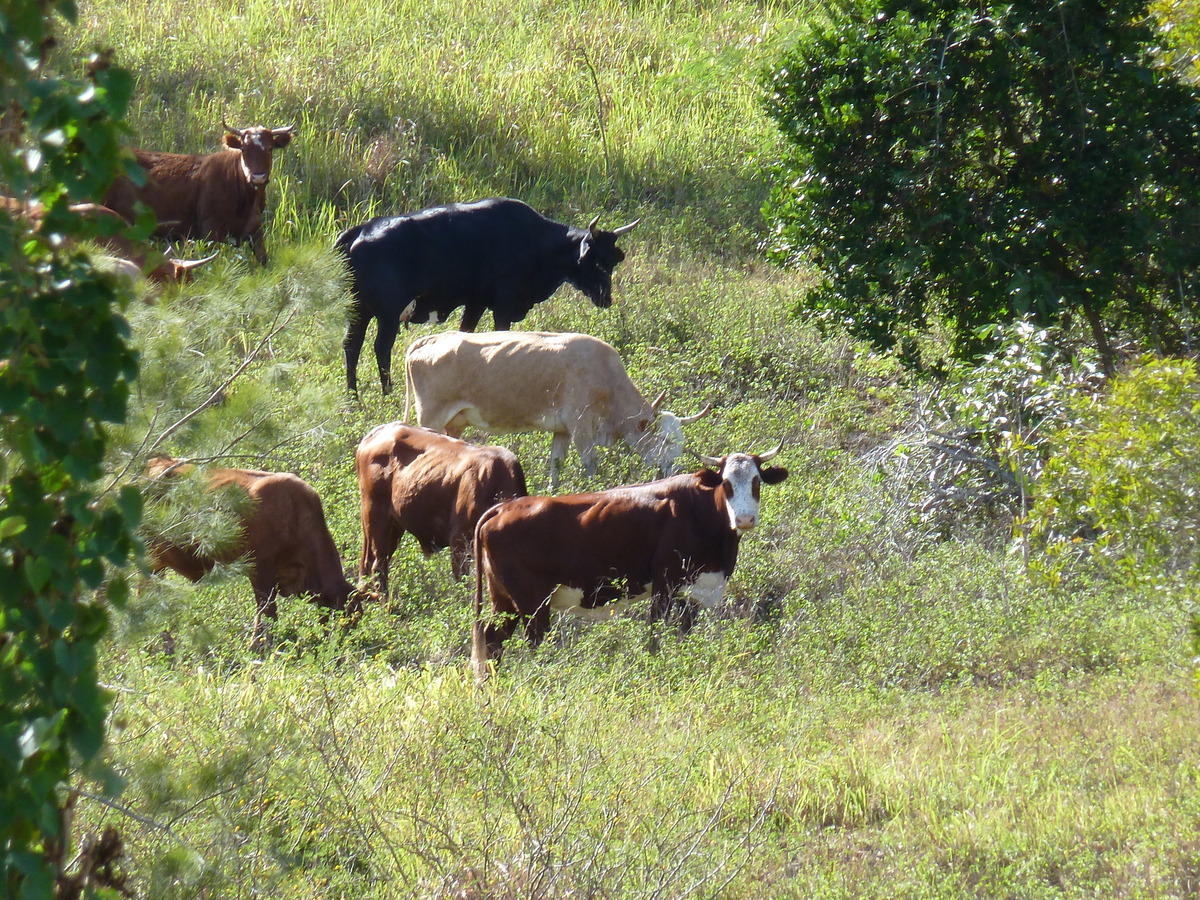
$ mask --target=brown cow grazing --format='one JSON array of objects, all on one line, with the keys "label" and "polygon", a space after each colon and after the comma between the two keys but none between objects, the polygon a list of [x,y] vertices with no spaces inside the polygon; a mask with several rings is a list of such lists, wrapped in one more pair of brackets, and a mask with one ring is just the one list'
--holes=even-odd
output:
[{"label": "brown cow grazing", "polygon": [[105,195],[104,204],[132,222],[136,220],[136,205],[139,201],[152,208],[158,219],[155,235],[171,239],[202,238],[239,243],[249,238],[256,259],[265,266],[267,260],[263,236],[263,219],[273,151],[287,146],[296,134],[295,125],[274,129],[257,126],[235,130],[224,123],[224,150],[209,154],[182,154],[134,149],[135,160],[146,172],[146,185],[137,187],[127,178],[119,178]]},{"label": "brown cow grazing", "polygon": [[[216,258],[216,254],[197,260],[176,259],[156,252],[148,252],[144,246],[137,244],[122,233],[128,224],[125,219],[113,210],[96,203],[78,203],[68,206],[70,212],[94,220],[111,222],[115,227],[112,233],[95,238],[95,243],[109,251],[113,270],[134,280],[143,276],[155,284],[179,284],[192,282],[194,269]],[[0,196],[0,208],[25,220],[34,231],[42,229],[45,213],[44,205],[35,200],[26,202],[15,198]],[[152,268],[148,268],[151,260],[161,260]]]},{"label": "brown cow grazing", "polygon": [[[489,509],[480,520],[475,535],[476,590],[472,658],[478,678],[486,678],[489,660],[499,661],[504,640],[522,623],[529,643],[537,647],[549,628],[552,609],[594,617],[646,597],[651,597],[651,620],[665,620],[677,608],[680,631],[687,632],[694,621],[697,605],[714,606],[723,599],[725,584],[735,568],[741,535],[757,525],[761,484],[776,484],[787,478],[787,468],[766,466],[783,445],[761,455],[734,453],[719,459],[700,457],[714,468],[643,484],[562,497],[527,497],[504,502]],[[485,577],[489,591],[492,621],[483,621],[483,586]]]},{"label": "brown cow grazing", "polygon": [[362,506],[363,549],[359,567],[360,580],[377,575],[380,592],[387,594],[390,560],[405,532],[413,534],[426,556],[449,546],[454,577],[460,579],[468,569],[475,526],[483,512],[500,500],[527,495],[525,475],[516,456],[506,448],[472,445],[423,428],[397,423],[378,425],[362,439],[355,454]]},{"label": "brown cow grazing", "polygon": [[575,443],[587,474],[596,473],[596,447],[611,445],[617,436],[634,448],[646,463],[666,475],[683,449],[683,427],[710,413],[711,405],[695,415],[681,417],[659,409],[665,395],[648,402],[633,384],[616,349],[590,334],[500,331],[479,333],[449,332],[427,335],[412,343],[406,354],[406,420],[413,397],[418,423],[459,437],[468,425],[492,434],[539,430],[552,432],[549,489],[553,491],[570,444]]},{"label": "brown cow grazing", "polygon": [[[213,468],[206,472],[211,490],[233,487],[245,492],[252,502],[242,515],[240,539],[215,554],[205,554],[194,542],[176,543],[162,536],[147,541],[152,572],[173,569],[191,581],[197,581],[219,564],[227,564],[245,557],[256,602],[252,647],[261,647],[266,635],[263,617],[278,618],[276,597],[308,595],[318,607],[355,614],[361,611],[363,596],[346,579],[336,545],[328,529],[320,498],[311,486],[293,474],[240,469]],[[168,457],[156,457],[150,461],[147,474],[155,480],[187,473],[196,467]]]}]

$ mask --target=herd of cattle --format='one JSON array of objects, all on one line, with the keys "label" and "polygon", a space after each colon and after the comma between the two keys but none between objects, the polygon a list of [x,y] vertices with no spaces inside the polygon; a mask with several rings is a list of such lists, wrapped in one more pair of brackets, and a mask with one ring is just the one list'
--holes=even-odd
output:
[{"label": "herd of cattle", "polygon": [[[322,608],[357,613],[365,601],[388,592],[389,562],[405,532],[413,535],[427,555],[449,547],[455,578],[475,572],[474,666],[482,678],[518,625],[534,646],[545,636],[553,609],[590,615],[649,597],[651,620],[675,620],[685,632],[700,606],[717,605],[735,565],[741,535],[757,525],[761,485],[781,482],[788,470],[768,464],[780,450],[700,458],[707,467],[691,474],[667,475],[683,450],[683,427],[709,413],[677,417],[642,397],[613,347],[590,335],[507,331],[564,284],[571,284],[603,309],[612,303],[612,270],[625,257],[616,240],[637,226],[635,221],[611,231],[567,226],[544,217],[519,200],[498,198],[371,220],[343,232],[335,241],[350,270],[351,307],[344,347],[347,388],[357,394],[357,363],[369,323],[376,322],[375,355],[384,394],[391,390],[391,354],[400,324],[444,322],[457,307],[465,307],[459,329],[415,340],[405,355],[406,421],[415,404],[416,425],[389,422],[364,435],[354,456],[361,497],[362,548],[358,588],[347,580],[317,492],[294,474],[211,468],[205,473],[212,489],[232,488],[246,497],[238,540],[219,553],[204,552],[195,541],[147,540],[152,571],[173,569],[194,582],[219,564],[245,559],[256,600],[254,642],[261,643],[279,596],[308,596]],[[210,155],[133,151],[141,175],[119,179],[100,204],[77,211],[132,223],[150,209],[160,238],[249,241],[257,261],[267,263],[262,223],[273,152],[290,144],[296,128],[225,128],[224,149]],[[594,473],[596,448],[622,439],[661,475],[648,483],[568,496],[530,496],[520,461],[508,449],[464,443],[459,437],[468,426],[490,434],[536,430],[551,431],[550,491],[573,442],[587,472]],[[175,259],[156,265],[117,233],[109,249],[138,269],[169,281],[183,280],[194,268]],[[194,466],[167,456],[150,460],[148,476],[154,483],[188,474]],[[494,316],[495,332],[471,333],[487,310]],[[9,208],[35,221],[38,210]],[[486,585],[491,614],[482,609]]]}]

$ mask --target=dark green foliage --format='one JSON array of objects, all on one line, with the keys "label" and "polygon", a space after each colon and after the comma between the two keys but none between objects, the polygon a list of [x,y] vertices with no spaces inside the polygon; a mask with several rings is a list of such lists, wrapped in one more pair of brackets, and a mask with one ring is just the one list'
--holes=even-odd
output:
[{"label": "dark green foliage", "polygon": [[125,72],[93,59],[87,87],[60,82],[41,71],[40,57],[56,15],[74,16],[73,3],[8,3],[0,20],[0,109],[4,109],[0,182],[11,197],[42,202],[47,213],[39,231],[22,217],[0,212],[0,524],[0,827],[5,896],[48,897],[62,889],[69,835],[64,832],[62,811],[69,802],[62,792],[73,765],[94,758],[102,743],[107,700],[97,683],[96,644],[108,624],[105,607],[94,592],[104,588],[110,601],[120,602],[127,590],[123,579],[108,580],[108,565],[122,565],[134,550],[129,526],[137,521],[140,505],[134,493],[98,494],[92,483],[101,477],[106,423],[121,421],[137,362],[126,342],[127,326],[113,308],[123,300],[113,283],[97,274],[73,243],[96,235],[95,226],[72,213],[68,204],[97,197],[114,176],[119,121],[128,103],[131,81]]},{"label": "dark green foliage", "polygon": [[948,324],[952,355],[973,356],[980,326],[1031,315],[1040,326],[1084,319],[1106,360],[1117,327],[1167,348],[1181,345],[1191,316],[1186,299],[1195,291],[1200,270],[1200,108],[1195,90],[1146,55],[1154,37],[1145,2],[1098,3],[1093,0],[969,4],[886,0],[862,3],[846,13],[811,26],[771,72],[765,106],[791,146],[765,210],[774,227],[768,250],[779,261],[812,261],[822,278],[802,299],[798,309],[830,325],[844,324],[879,347],[899,346],[914,358],[917,337],[938,319]]}]

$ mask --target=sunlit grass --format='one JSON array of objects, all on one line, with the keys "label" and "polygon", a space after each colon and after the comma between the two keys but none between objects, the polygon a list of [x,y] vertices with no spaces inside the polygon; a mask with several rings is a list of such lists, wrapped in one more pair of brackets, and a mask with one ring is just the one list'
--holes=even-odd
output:
[{"label": "sunlit grass", "polygon": [[[521,327],[588,332],[614,344],[642,392],[685,414],[713,402],[715,414],[688,428],[688,448],[709,455],[783,445],[789,480],[763,491],[763,525],[743,542],[728,608],[704,616],[687,640],[667,634],[652,654],[644,610],[591,626],[561,621],[536,653],[514,639],[495,678],[481,691],[468,671],[472,583],[453,581],[446,554],[425,559],[410,538],[395,555],[391,605],[372,605],[353,627],[287,599],[266,655],[247,652],[253,599],[239,568],[192,586],[175,577],[141,581],[137,597],[116,614],[102,676],[115,692],[109,763],[127,782],[116,808],[82,798],[80,828],[115,823],[125,839],[132,884],[142,897],[747,898],[1173,897],[1200,891],[1200,796],[1195,700],[1186,690],[1180,610],[1158,597],[1085,580],[1047,587],[1003,549],[1006,535],[939,543],[913,531],[864,458],[908,418],[914,394],[894,362],[789,315],[805,274],[767,269],[755,254],[766,169],[778,146],[757,109],[756,74],[807,11],[805,4],[416,2],[338,5],[316,0],[228,4],[87,1],[62,50],[110,43],[138,80],[130,126],[135,145],[190,151],[215,150],[221,125],[299,123],[301,136],[278,157],[268,199],[270,268],[228,247],[191,287],[147,297],[129,316],[144,363],[129,427],[113,433],[115,465],[129,464],[261,345],[262,358],[221,399],[222,426],[181,430],[161,448],[297,472],[317,488],[350,577],[362,543],[352,449],[371,426],[402,417],[403,393],[382,398],[370,358],[360,364],[361,403],[346,397],[340,344],[346,301],[330,246],[338,230],[371,214],[493,194],[515,195],[572,224],[642,220],[615,275],[615,306],[600,311],[569,289],[536,308]],[[590,478],[569,455],[562,487],[580,491],[650,478],[636,455],[613,447]],[[507,435],[537,492],[547,485],[548,434]],[[402,331],[395,373],[404,347],[430,327]],[[294,316],[264,344],[281,309]]]}]

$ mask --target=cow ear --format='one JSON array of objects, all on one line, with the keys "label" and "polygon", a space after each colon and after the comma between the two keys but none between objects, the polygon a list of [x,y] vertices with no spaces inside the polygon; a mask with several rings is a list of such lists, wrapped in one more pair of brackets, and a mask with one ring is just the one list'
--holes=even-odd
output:
[{"label": "cow ear", "polygon": [[711,469],[705,468],[700,470],[696,473],[702,486],[714,488],[720,485],[723,481],[721,474]]},{"label": "cow ear", "polygon": [[640,419],[637,425],[637,429],[640,434],[646,432],[649,427],[650,423],[650,419]]},{"label": "cow ear", "polygon": [[272,133],[274,149],[283,149],[290,143],[294,135],[291,131],[280,132],[276,131]]},{"label": "cow ear", "polygon": [[223,139],[223,142],[226,147],[230,149],[242,149],[242,144],[240,135],[230,132],[226,132]]},{"label": "cow ear", "polygon": [[592,242],[590,236],[585,236],[580,243],[580,249],[578,261],[582,263],[588,256],[591,250]]},{"label": "cow ear", "polygon": [[765,484],[777,484],[786,479],[789,473],[786,467],[776,467],[770,467],[760,468],[760,476]]}]

